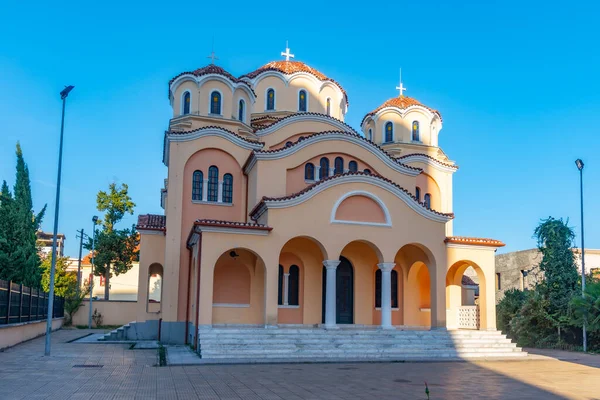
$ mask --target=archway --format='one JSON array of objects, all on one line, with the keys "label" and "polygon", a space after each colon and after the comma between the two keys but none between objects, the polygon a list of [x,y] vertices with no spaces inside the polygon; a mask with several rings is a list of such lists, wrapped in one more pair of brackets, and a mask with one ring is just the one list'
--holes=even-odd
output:
[{"label": "archway", "polygon": [[453,264],[449,269],[446,276],[446,300],[448,311],[447,327],[450,329],[479,329],[486,328],[488,323],[486,312],[486,293],[485,276],[483,270],[474,262],[467,260],[462,260]]},{"label": "archway", "polygon": [[163,268],[161,264],[157,263],[150,264],[148,271],[148,280],[146,301],[146,312],[151,313],[160,313],[161,309],[162,292],[163,282]]},{"label": "archway", "polygon": [[234,248],[225,252],[218,258],[214,268],[213,291],[213,303],[212,324],[263,324],[265,320],[264,316],[265,310],[264,294],[266,269],[262,258],[251,250],[240,248]]},{"label": "archway", "polygon": [[[350,324],[354,323],[354,269],[351,262],[346,258],[340,255],[340,263],[336,269],[336,324]],[[325,304],[327,280],[325,267],[322,268],[322,278],[323,282],[322,289],[322,322],[325,323]]]}]

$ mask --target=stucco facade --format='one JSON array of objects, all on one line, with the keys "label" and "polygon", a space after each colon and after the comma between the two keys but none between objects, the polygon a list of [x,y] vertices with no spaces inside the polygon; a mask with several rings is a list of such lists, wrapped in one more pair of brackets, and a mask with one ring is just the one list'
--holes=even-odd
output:
[{"label": "stucco facade", "polygon": [[[339,83],[299,61],[275,61],[238,78],[214,64],[179,75],[169,82],[169,98],[174,112],[164,139],[163,163],[169,168],[161,199],[165,215],[140,215],[137,226],[141,236],[137,321],[161,319],[161,341],[195,343],[198,327],[226,324],[273,327],[289,324],[316,325],[334,329],[338,324],[375,325],[387,329],[405,328],[441,329],[462,327],[457,314],[463,305],[462,275],[471,266],[479,277],[479,328],[495,330],[494,252],[502,243],[493,239],[452,237],[452,177],[458,168],[439,147],[438,136],[443,124],[440,113],[407,96],[392,98],[364,117],[360,133],[343,122],[348,109],[348,96]],[[150,275],[162,276],[160,301],[147,301]]]}]

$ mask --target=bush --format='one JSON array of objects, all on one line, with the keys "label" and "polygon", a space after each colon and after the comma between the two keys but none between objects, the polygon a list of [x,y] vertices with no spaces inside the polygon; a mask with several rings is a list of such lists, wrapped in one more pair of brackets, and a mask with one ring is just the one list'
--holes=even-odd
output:
[{"label": "bush", "polygon": [[520,347],[534,347],[537,345],[548,343],[556,343],[558,340],[558,332],[551,316],[548,312],[549,302],[537,289],[528,293],[525,301],[522,307],[515,317],[510,321],[510,327]]},{"label": "bush", "polygon": [[504,296],[496,306],[497,320],[497,327],[505,334],[511,338],[515,338],[514,333],[511,329],[510,324],[511,322],[521,309],[527,297],[527,293],[516,289],[510,289],[505,292]]}]

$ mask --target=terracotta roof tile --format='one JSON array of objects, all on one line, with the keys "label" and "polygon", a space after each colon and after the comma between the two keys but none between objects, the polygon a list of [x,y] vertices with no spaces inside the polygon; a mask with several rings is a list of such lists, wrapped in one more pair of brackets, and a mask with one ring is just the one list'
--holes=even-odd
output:
[{"label": "terracotta roof tile", "polygon": [[456,169],[460,168],[456,165],[443,162],[427,154],[423,153],[413,153],[406,155],[395,158],[398,160],[401,160],[415,155],[422,156],[426,157],[444,166],[445,166]]},{"label": "terracotta roof tile", "polygon": [[479,246],[498,247],[502,247],[506,245],[502,242],[494,239],[485,238],[463,237],[454,236],[452,237],[448,237],[443,241],[446,243],[459,244],[474,245]]},{"label": "terracotta roof tile", "polygon": [[253,222],[243,222],[229,221],[206,219],[200,219],[195,221],[194,225],[201,226],[209,226],[224,227],[237,228],[248,229],[265,230],[269,231],[273,229],[272,228],[262,224],[258,224]]},{"label": "terracotta roof tile", "polygon": [[436,110],[424,105],[417,100],[413,98],[405,96],[396,97],[389,99],[381,105],[372,111],[366,114],[362,120],[361,125],[362,125],[367,117],[374,115],[382,109],[388,107],[395,107],[403,110],[408,108],[412,106],[420,106],[425,108],[429,110],[433,113],[438,115],[442,119],[441,114]]},{"label": "terracotta roof tile", "polygon": [[264,146],[264,143],[256,140],[252,140],[238,134],[234,132],[224,128],[220,126],[205,126],[189,131],[165,131],[165,135],[182,135],[197,132],[202,130],[213,129],[218,129],[224,131],[245,141],[250,143],[257,144]]},{"label": "terracotta roof tile", "polygon": [[143,215],[138,215],[138,222],[135,229],[142,230],[155,230],[166,231],[166,216],[162,215],[148,214]]},{"label": "terracotta roof tile", "polygon": [[170,87],[173,82],[178,78],[183,75],[190,74],[198,77],[210,74],[216,74],[221,75],[225,77],[235,83],[242,83],[245,85],[255,94],[253,89],[251,85],[247,82],[234,76],[221,67],[211,64],[201,68],[199,68],[193,71],[188,71],[180,73],[169,81],[169,95],[170,93]]},{"label": "terracotta roof tile", "polygon": [[393,185],[397,188],[409,195],[412,199],[426,209],[438,215],[454,218],[454,213],[442,213],[426,207],[424,203],[418,201],[418,199],[410,192],[389,179],[377,174],[369,174],[362,172],[349,172],[331,176],[318,181],[310,185],[298,192],[288,195],[280,197],[271,197],[263,196],[260,202],[254,207],[250,213],[251,218],[266,201],[283,201],[296,198],[312,190],[325,182],[337,179],[341,177],[354,175],[363,176],[370,176],[384,181]]},{"label": "terracotta roof tile", "polygon": [[263,119],[277,119],[268,126],[263,127],[256,129],[256,132],[260,131],[287,119],[295,117],[299,115],[309,115],[323,117],[328,118],[335,121],[343,124],[352,132],[358,134],[354,128],[342,121],[334,117],[324,114],[313,112],[299,112],[288,115],[284,117],[277,118],[272,116],[265,116],[256,118],[252,120],[252,122],[259,121]]},{"label": "terracotta roof tile", "polygon": [[252,79],[265,72],[272,71],[276,71],[288,75],[299,72],[305,72],[311,74],[321,81],[330,81],[338,86],[344,94],[347,103],[348,101],[348,97],[345,91],[341,86],[341,85],[334,80],[329,78],[319,71],[300,61],[285,61],[273,61],[266,64],[254,71],[239,77],[242,78],[246,77]]}]

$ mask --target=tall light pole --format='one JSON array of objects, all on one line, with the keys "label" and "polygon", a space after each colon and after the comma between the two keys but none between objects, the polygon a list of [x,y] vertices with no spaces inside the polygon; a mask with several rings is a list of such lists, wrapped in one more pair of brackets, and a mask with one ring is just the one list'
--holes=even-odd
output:
[{"label": "tall light pole", "polygon": [[92,246],[91,263],[90,286],[89,308],[88,329],[91,329],[92,325],[92,309],[93,297],[94,275],[94,269],[95,247],[95,241],[96,225],[98,220],[98,216],[93,216],[92,220],[93,222],[93,235]]},{"label": "tall light pole", "polygon": [[[581,221],[581,246],[582,268],[582,296],[585,296],[585,285],[586,281],[584,243],[584,218],[583,195],[583,172],[584,164],[581,159],[577,159],[575,162],[578,169],[580,173],[580,199]],[[584,314],[583,331],[583,351],[586,352],[587,350],[586,317]]]},{"label": "tall light pole", "polygon": [[53,239],[50,278],[50,283],[48,299],[47,321],[45,343],[45,356],[50,356],[51,350],[51,337],[53,314],[54,292],[56,261],[59,210],[61,179],[62,163],[63,143],[64,123],[66,99],[68,95],[74,86],[70,85],[65,87],[60,93],[62,101],[62,113],[60,138],[58,167],[56,191],[55,212],[54,218]]}]

